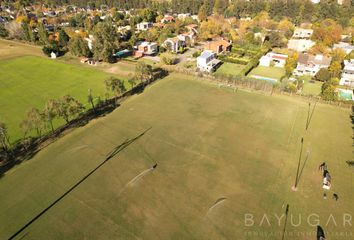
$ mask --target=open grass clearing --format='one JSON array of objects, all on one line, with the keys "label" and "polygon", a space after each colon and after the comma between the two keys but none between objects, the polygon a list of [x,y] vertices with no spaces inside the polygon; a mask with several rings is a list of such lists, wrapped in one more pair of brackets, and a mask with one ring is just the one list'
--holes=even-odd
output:
[{"label": "open grass clearing", "polygon": [[[317,214],[328,239],[350,239],[346,236],[331,235],[340,232],[353,232],[352,227],[343,226],[343,213],[353,214],[353,169],[347,166],[346,161],[352,159],[352,127],[349,110],[318,103],[308,131],[304,131],[309,103],[301,99],[275,95],[267,96],[260,94],[222,89],[185,75],[173,74],[148,88],[144,93],[130,98],[112,113],[68,134],[39,153],[32,159],[14,168],[0,179],[0,207],[0,238],[7,238],[94,168],[117,146],[151,128],[148,132],[117,154],[54,207],[32,224],[24,233],[26,239],[253,239],[261,239],[253,233],[277,234],[265,239],[281,239],[284,221],[279,226],[275,214],[280,215],[285,212],[285,205],[290,204],[289,213],[297,224],[299,213],[303,220],[298,227],[291,225],[289,216],[286,232],[296,235],[287,235],[285,239],[299,239],[298,232],[314,234],[316,227],[308,225],[307,218],[310,214]],[[308,149],[310,154],[300,179],[297,193],[290,191],[295,179],[301,137],[304,137],[304,156]],[[317,166],[325,161],[334,181],[327,200],[323,200],[322,175]],[[254,215],[255,224],[251,227],[245,226],[244,216],[247,212]],[[331,222],[325,225],[331,213],[337,221],[337,227]],[[269,217],[270,225],[260,222],[265,213]],[[334,191],[341,197],[337,203],[331,196]],[[300,239],[313,239],[315,235],[301,235]],[[159,163],[155,171],[147,172],[155,163]]]}]

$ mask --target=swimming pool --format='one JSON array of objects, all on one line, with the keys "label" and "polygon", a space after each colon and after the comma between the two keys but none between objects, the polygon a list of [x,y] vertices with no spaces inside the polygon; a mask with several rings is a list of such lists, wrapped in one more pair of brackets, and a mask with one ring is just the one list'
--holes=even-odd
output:
[{"label": "swimming pool", "polygon": [[338,94],[339,94],[339,98],[342,100],[348,100],[346,101],[353,100],[354,100],[353,93],[353,92],[354,91],[350,90],[339,89]]}]

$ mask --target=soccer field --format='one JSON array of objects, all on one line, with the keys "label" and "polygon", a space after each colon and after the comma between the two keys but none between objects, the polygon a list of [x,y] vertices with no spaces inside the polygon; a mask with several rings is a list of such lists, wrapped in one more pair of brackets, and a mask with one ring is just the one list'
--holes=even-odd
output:
[{"label": "soccer field", "polygon": [[[75,239],[281,239],[285,229],[287,239],[315,239],[316,225],[320,224],[327,234],[328,239],[354,239],[353,227],[343,220],[354,213],[353,194],[354,169],[345,162],[352,159],[352,126],[349,110],[317,104],[309,128],[305,131],[309,103],[301,99],[275,95],[269,96],[239,90],[235,93],[227,89],[219,89],[215,86],[183,75],[172,74],[150,86],[141,94],[131,97],[112,113],[66,135],[40,152],[32,159],[15,167],[0,178],[0,239],[8,238],[110,156],[109,160],[94,172],[20,234],[17,239]],[[327,199],[323,199],[322,176],[317,167],[325,161],[332,176],[332,188],[327,193]],[[290,191],[295,179],[302,136],[304,140],[298,188],[297,192]],[[288,218],[282,217],[279,224],[277,218],[284,214],[289,203]],[[334,192],[338,194],[340,200],[331,199]],[[338,233],[351,235],[337,236]]]},{"label": "soccer field", "polygon": [[[54,60],[36,56],[26,56],[0,60],[0,122],[4,122],[8,127],[9,134],[12,142],[23,136],[19,126],[20,122],[25,118],[25,114],[30,108],[35,107],[42,110],[47,100],[57,98],[69,94],[73,96],[86,106],[90,106],[87,101],[88,90],[91,89],[94,96],[103,98],[105,90],[104,80],[113,75],[92,68],[65,63]],[[65,121],[56,121],[56,126],[61,124]],[[30,49],[28,47],[23,49]]]}]

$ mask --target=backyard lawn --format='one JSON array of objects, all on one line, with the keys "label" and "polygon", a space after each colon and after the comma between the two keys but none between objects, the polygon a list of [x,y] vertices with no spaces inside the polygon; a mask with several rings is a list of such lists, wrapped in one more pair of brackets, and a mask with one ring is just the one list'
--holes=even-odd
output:
[{"label": "backyard lawn", "polygon": [[243,65],[231,63],[225,62],[216,70],[215,75],[232,75],[236,76],[237,75],[242,71],[245,66]]},{"label": "backyard lawn", "polygon": [[299,77],[301,78],[299,79],[304,81],[303,90],[302,88],[302,93],[308,95],[312,95],[316,96],[320,94],[321,92],[321,88],[323,83],[319,81],[314,81],[316,80],[311,81],[311,77],[309,76],[305,76],[303,77]]},{"label": "backyard lawn", "polygon": [[[20,122],[24,119],[26,113],[30,108],[35,107],[42,110],[47,100],[60,97],[69,94],[73,96],[82,103],[88,106],[87,100],[88,90],[91,88],[95,97],[101,96],[103,98],[105,90],[104,80],[111,76],[118,76],[97,70],[93,67],[85,67],[74,64],[67,64],[60,61],[34,56],[27,56],[0,60],[0,122],[4,122],[7,126],[12,142],[23,136],[19,126]],[[61,121],[56,123],[61,125]]]},{"label": "backyard lawn", "polygon": [[[353,168],[345,162],[352,159],[352,124],[349,110],[318,103],[306,132],[305,127],[308,111],[308,102],[302,99],[279,95],[268,95],[223,89],[187,75],[173,74],[149,86],[142,94],[132,96],[110,114],[73,131],[55,142],[37,154],[30,160],[15,167],[0,178],[0,239],[7,239],[49,205],[82,179],[81,183],[22,232],[16,239],[225,239],[282,239],[282,234],[286,234],[284,239],[316,239],[316,225],[321,224],[328,239],[344,240],[353,239],[353,227],[343,220],[354,213]],[[75,76],[80,75],[91,86],[102,90],[100,80],[106,77],[97,73],[67,69]],[[333,180],[331,191],[326,191],[327,199],[323,199],[323,177],[317,166],[326,161]],[[42,105],[40,100],[31,100],[30,96],[37,99],[36,89],[47,98],[48,90],[35,84],[36,78],[32,77],[33,87],[29,92],[19,85],[27,100]],[[300,151],[300,141],[304,138],[297,192],[290,190],[294,184]],[[14,97],[7,96],[0,100],[11,98],[20,106],[23,100],[16,89]],[[77,86],[69,81],[66,90],[74,89],[72,93],[80,95]],[[105,160],[103,165],[82,181],[86,175]],[[57,90],[63,84],[47,83]],[[338,194],[339,201],[332,199],[332,193]],[[60,83],[67,78],[58,73]],[[8,106],[2,114],[12,110]],[[288,218],[284,216],[288,206]],[[95,80],[90,79],[91,74],[95,76]],[[18,109],[15,103],[11,107]],[[83,93],[87,91],[86,84]]]},{"label": "backyard lawn", "polygon": [[259,66],[255,68],[247,75],[250,77],[258,77],[269,78],[274,79],[279,81],[281,78],[281,77],[285,75],[285,71],[284,68],[275,67],[271,67]]}]

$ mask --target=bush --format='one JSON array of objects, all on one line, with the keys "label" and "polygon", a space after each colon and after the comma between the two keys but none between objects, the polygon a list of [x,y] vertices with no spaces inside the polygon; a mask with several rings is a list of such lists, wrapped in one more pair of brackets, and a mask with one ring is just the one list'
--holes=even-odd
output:
[{"label": "bush", "polygon": [[195,58],[199,57],[201,55],[201,51],[197,51],[195,52],[194,52],[192,56]]},{"label": "bush", "polygon": [[163,63],[167,65],[173,65],[177,63],[178,59],[175,55],[168,53],[164,53],[160,55],[160,58]]}]

